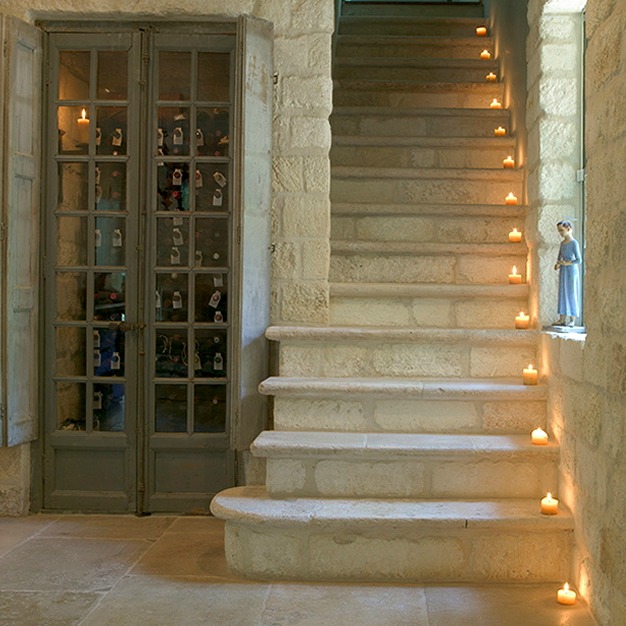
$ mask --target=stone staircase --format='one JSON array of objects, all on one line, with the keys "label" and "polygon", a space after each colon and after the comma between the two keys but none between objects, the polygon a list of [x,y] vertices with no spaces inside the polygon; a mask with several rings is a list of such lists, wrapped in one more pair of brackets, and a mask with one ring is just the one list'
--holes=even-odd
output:
[{"label": "stone staircase", "polygon": [[523,224],[524,207],[503,202],[508,192],[524,197],[522,171],[502,167],[502,159],[515,151],[514,137],[494,137],[495,126],[509,127],[509,111],[489,109],[492,98],[503,99],[503,84],[485,82],[485,73],[498,70],[497,60],[480,60],[480,51],[493,48],[490,38],[473,34],[484,21],[475,15],[476,6],[449,7],[458,15],[417,15],[410,5],[394,6],[405,14],[392,17],[389,5],[352,5],[341,21],[335,63],[332,164],[331,321],[329,327],[270,327],[266,337],[278,344],[279,375],[261,383],[261,392],[274,398],[274,430],[260,434],[251,452],[267,461],[267,486],[234,488],[221,493],[212,504],[213,513],[226,519],[226,549],[232,569],[251,577],[342,580],[506,582],[561,581],[568,578],[573,524],[568,511],[549,517],[540,515],[540,497],[557,489],[558,445],[531,446],[529,432],[546,422],[546,387],[522,385],[522,368],[536,360],[537,332],[514,330],[514,316],[528,305],[528,285],[508,285],[510,267],[526,268],[526,246],[508,242],[508,231]]}]

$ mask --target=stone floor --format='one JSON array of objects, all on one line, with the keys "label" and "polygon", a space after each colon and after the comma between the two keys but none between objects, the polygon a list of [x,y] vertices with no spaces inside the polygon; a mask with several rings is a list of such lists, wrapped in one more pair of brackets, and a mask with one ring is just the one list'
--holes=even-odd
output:
[{"label": "stone floor", "polygon": [[223,523],[215,518],[154,516],[142,518],[119,516],[42,515],[25,518],[0,518],[0,626],[101,626],[105,625],[178,626],[209,625],[224,626],[384,626],[592,626],[596,624],[582,602],[571,608],[556,604],[556,585],[508,586],[458,586],[265,582],[242,579],[229,573],[223,554]]}]

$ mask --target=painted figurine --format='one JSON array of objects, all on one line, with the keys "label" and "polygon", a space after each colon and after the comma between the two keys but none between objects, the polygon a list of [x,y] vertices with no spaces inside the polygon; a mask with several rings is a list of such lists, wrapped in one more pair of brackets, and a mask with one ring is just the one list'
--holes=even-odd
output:
[{"label": "painted figurine", "polygon": [[564,220],[557,223],[557,229],[563,240],[560,247],[555,269],[559,271],[558,306],[557,311],[560,317],[553,325],[571,327],[575,325],[576,318],[580,316],[580,277],[579,266],[582,262],[579,244],[573,237],[571,221]]}]

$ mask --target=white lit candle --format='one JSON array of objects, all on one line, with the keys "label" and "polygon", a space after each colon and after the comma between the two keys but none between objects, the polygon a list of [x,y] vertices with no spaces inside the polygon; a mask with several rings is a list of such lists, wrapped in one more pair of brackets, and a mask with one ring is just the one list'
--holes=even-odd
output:
[{"label": "white lit candle", "polygon": [[490,104],[491,105],[489,105],[491,109],[502,109],[502,105],[498,100],[497,98],[494,98]]},{"label": "white lit candle", "polygon": [[523,385],[537,385],[538,381],[538,371],[534,368],[532,364],[529,364],[528,368],[523,368]]},{"label": "white lit candle", "polygon": [[86,110],[84,107],[82,110],[81,117],[77,119],[78,129],[78,143],[89,143],[89,136],[90,120],[86,116]]},{"label": "white lit candle", "polygon": [[529,325],[530,318],[528,314],[525,314],[522,310],[515,318],[515,329],[528,329]]},{"label": "white lit candle", "polygon": [[497,80],[497,75],[493,72],[489,72],[485,77],[486,81],[491,82],[496,82]]},{"label": "white lit candle", "polygon": [[517,271],[517,267],[513,265],[512,269],[511,274],[508,275],[509,283],[510,284],[521,284],[522,282],[522,276]]},{"label": "white lit candle", "polygon": [[491,54],[489,50],[485,49],[480,54],[480,58],[486,60],[492,59],[491,58]]},{"label": "white lit candle", "polygon": [[566,582],[563,587],[563,588],[557,591],[557,603],[564,605],[575,605],[577,596],[575,592],[569,588],[569,584]]},{"label": "white lit candle", "polygon": [[549,491],[545,498],[541,499],[541,513],[544,515],[556,515],[558,512],[558,500],[552,497],[551,493]]},{"label": "white lit candle", "polygon": [[481,27],[477,27],[475,31],[477,36],[479,36],[483,37],[487,35],[487,28],[484,26],[479,26]]},{"label": "white lit candle", "polygon": [[503,137],[506,136],[506,129],[500,126],[494,129],[494,135],[499,137]]},{"label": "white lit candle", "polygon": [[518,200],[516,196],[511,192],[506,196],[505,200],[505,204],[508,205],[516,205],[518,204]]},{"label": "white lit candle", "polygon": [[513,228],[513,230],[509,232],[508,236],[509,242],[516,243],[520,243],[522,238],[522,233],[515,228]]},{"label": "white lit candle", "polygon": [[508,155],[503,161],[503,167],[506,168],[514,168],[515,166],[515,161],[511,155]]},{"label": "white lit candle", "polygon": [[531,441],[533,445],[548,445],[548,435],[542,428],[538,427],[531,432]]}]

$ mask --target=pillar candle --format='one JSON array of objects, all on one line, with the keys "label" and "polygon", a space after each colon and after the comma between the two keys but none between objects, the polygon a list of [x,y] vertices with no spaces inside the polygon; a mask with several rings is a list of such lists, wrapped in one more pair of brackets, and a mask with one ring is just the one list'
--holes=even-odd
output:
[{"label": "pillar candle", "polygon": [[515,166],[515,161],[512,156],[509,155],[508,157],[503,160],[503,167],[506,168],[514,168]]},{"label": "pillar candle", "polygon": [[508,239],[509,237],[509,242],[516,243],[520,243],[522,238],[522,233],[515,228],[513,228],[513,229],[510,233],[509,231]]},{"label": "pillar candle", "polygon": [[499,137],[503,137],[506,136],[506,129],[500,126],[500,127],[494,129],[494,135]]},{"label": "pillar candle", "polygon": [[510,192],[505,199],[505,204],[508,205],[516,205],[518,204],[518,200],[516,196],[511,192]]},{"label": "pillar candle", "polygon": [[479,26],[481,27],[477,27],[475,31],[477,36],[479,36],[483,37],[487,35],[487,28],[483,26]]},{"label": "pillar candle", "polygon": [[569,588],[569,584],[566,582],[563,587],[563,588],[557,591],[557,603],[564,605],[575,605],[577,596],[575,592]]},{"label": "pillar candle", "polygon": [[541,513],[544,515],[556,515],[558,512],[558,500],[552,497],[551,493],[548,492],[547,496],[541,500]]},{"label": "pillar candle", "polygon": [[496,82],[497,80],[497,75],[493,72],[489,72],[485,77],[485,79],[489,82]]},{"label": "pillar candle", "polygon": [[508,275],[509,283],[510,284],[520,284],[522,283],[522,279],[521,274],[517,273],[517,267],[513,265],[512,269],[511,274]]},{"label": "pillar candle", "polygon": [[538,381],[538,371],[530,363],[528,367],[523,369],[523,385],[537,385]]},{"label": "pillar candle", "polygon": [[515,329],[528,329],[530,317],[522,311],[515,318]]},{"label": "pillar candle", "polygon": [[480,58],[486,60],[492,59],[491,58],[491,53],[488,51],[490,50],[484,49],[480,54]]},{"label": "pillar candle", "polygon": [[496,99],[498,98],[494,98],[490,104],[491,105],[489,105],[491,109],[502,109],[502,104]]},{"label": "pillar candle", "polygon": [[533,445],[548,445],[548,434],[542,429],[539,427],[531,432],[531,441]]},{"label": "pillar candle", "polygon": [[79,143],[89,143],[89,136],[90,120],[86,116],[86,111],[83,107],[81,117],[77,119],[78,128],[77,137]]}]

